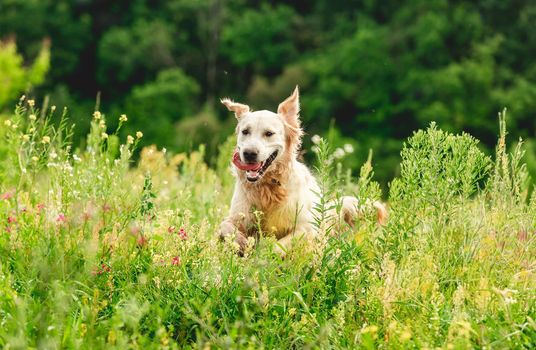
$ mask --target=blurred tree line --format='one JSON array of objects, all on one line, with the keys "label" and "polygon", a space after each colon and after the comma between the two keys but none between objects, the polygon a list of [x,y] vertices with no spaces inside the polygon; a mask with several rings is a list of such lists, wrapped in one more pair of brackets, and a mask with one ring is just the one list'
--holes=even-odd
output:
[{"label": "blurred tree line", "polygon": [[[47,80],[31,92],[37,97],[49,94],[52,105],[68,106],[82,136],[87,130],[97,91],[101,92],[101,109],[113,121],[123,112],[129,116],[128,131],[144,130],[144,141],[177,150],[188,150],[203,141],[212,155],[218,144],[232,132],[234,121],[218,103],[218,97],[227,96],[249,103],[254,109],[273,109],[298,83],[302,92],[302,117],[308,134],[323,133],[332,125],[333,144],[351,143],[357,152],[347,159],[348,165],[355,168],[365,159],[369,148],[373,149],[378,179],[385,181],[394,175],[402,142],[415,130],[426,126],[434,119],[441,128],[451,131],[465,130],[481,140],[489,152],[494,146],[498,129],[497,113],[507,106],[510,135],[527,139],[529,165],[536,171],[536,50],[536,3],[532,0],[489,0],[471,1],[449,0],[322,0],[298,1],[189,0],[0,0],[0,38],[15,38],[19,52],[32,63],[43,50],[43,39],[50,41],[51,64]],[[12,108],[9,104],[0,100],[0,108]]]}]

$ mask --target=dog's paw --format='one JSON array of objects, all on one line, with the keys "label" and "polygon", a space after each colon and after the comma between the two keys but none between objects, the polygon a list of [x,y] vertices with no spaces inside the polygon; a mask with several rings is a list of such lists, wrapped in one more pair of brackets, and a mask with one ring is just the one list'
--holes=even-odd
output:
[{"label": "dog's paw", "polygon": [[216,235],[222,240],[223,240],[227,237],[229,237],[238,232],[237,228],[233,224],[232,222],[228,221],[223,221],[220,225],[218,230],[217,231]]},{"label": "dog's paw", "polygon": [[244,256],[245,252],[252,249],[251,245],[254,245],[254,239],[252,244],[245,235],[234,225],[229,221],[225,221],[221,223],[216,235],[218,236],[220,240],[229,242],[233,246],[235,251],[241,256]]},{"label": "dog's paw", "polygon": [[248,246],[248,240],[244,235],[239,232],[237,232],[235,238],[236,247],[237,252],[240,256],[244,256],[244,252],[245,253]]}]

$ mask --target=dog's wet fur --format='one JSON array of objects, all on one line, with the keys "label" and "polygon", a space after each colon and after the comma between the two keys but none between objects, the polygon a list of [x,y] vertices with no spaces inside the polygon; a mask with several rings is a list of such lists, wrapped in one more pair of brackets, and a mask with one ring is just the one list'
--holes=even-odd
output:
[{"label": "dog's wet fur", "polygon": [[[220,101],[235,115],[238,122],[236,129],[237,141],[232,167],[236,182],[229,215],[221,224],[218,232],[219,238],[234,236],[239,248],[239,253],[243,253],[249,236],[257,237],[257,219],[253,213],[254,210],[262,212],[261,223],[262,233],[275,235],[279,242],[275,248],[283,257],[288,252],[294,239],[299,238],[312,241],[318,233],[313,224],[313,209],[319,200],[319,189],[316,181],[307,167],[297,159],[303,133],[300,123],[299,91],[297,86],[292,94],[278,106],[277,113],[266,110],[252,111],[249,106],[225,98]],[[350,225],[354,224],[357,217],[360,213],[358,198],[347,196],[342,198],[342,203],[340,213],[331,212],[331,217],[339,216]],[[374,202],[380,224],[385,221],[387,212],[383,204]]]}]

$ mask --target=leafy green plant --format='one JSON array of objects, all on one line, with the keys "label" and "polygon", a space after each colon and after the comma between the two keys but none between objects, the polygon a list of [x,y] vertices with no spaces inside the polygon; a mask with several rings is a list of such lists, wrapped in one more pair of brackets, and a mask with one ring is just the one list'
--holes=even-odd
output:
[{"label": "leafy green plant", "polygon": [[0,111],[4,109],[8,103],[11,103],[19,95],[30,87],[37,87],[43,83],[50,66],[50,45],[49,41],[44,41],[41,50],[30,67],[24,67],[24,59],[17,51],[17,47],[14,41],[0,41],[0,78],[3,82],[0,85]]},{"label": "leafy green plant", "polygon": [[317,179],[319,187],[317,195],[319,198],[317,205],[313,208],[314,214],[314,225],[320,234],[331,235],[335,222],[333,221],[330,213],[340,205],[337,200],[335,190],[334,169],[333,158],[331,157],[331,151],[327,143],[323,138],[319,140],[316,150],[318,164],[315,168],[317,172]]},{"label": "leafy green plant", "polygon": [[421,130],[415,133],[408,141],[401,152],[402,162],[400,166],[400,176],[391,183],[390,197],[393,205],[404,211],[404,215],[415,218],[408,223],[408,229],[418,221],[425,217],[433,216],[441,221],[447,219],[452,209],[469,199],[478,192],[491,168],[491,160],[478,147],[478,141],[467,134],[455,135],[439,130],[433,122],[426,131]]},{"label": "leafy green plant", "polygon": [[[0,348],[52,347],[57,348],[243,348],[463,348],[480,347],[529,348],[536,342],[536,326],[533,321],[535,280],[534,275],[536,195],[525,195],[522,147],[507,155],[503,118],[495,164],[478,149],[477,141],[468,135],[453,135],[432,125],[428,130],[416,132],[402,151],[401,177],[393,182],[389,199],[390,219],[385,227],[378,226],[374,217],[365,214],[354,227],[338,233],[325,223],[331,209],[336,208],[340,189],[352,189],[363,202],[380,198],[379,186],[372,178],[371,156],[362,167],[360,178],[352,179],[325,141],[317,140],[320,205],[315,210],[315,224],[324,240],[312,250],[298,245],[284,260],[273,254],[274,239],[264,239],[244,258],[213,236],[227,212],[233,189],[228,167],[233,148],[232,138],[223,144],[215,170],[204,162],[204,147],[188,154],[175,154],[155,146],[142,148],[137,165],[130,157],[144,135],[140,132],[122,139],[117,130],[108,131],[109,116],[95,110],[85,146],[77,149],[68,141],[71,130],[66,123],[51,125],[51,107],[40,113],[34,103],[23,98],[7,124],[0,124],[6,152],[0,161]],[[118,126],[123,129],[128,117],[119,115]]]}]

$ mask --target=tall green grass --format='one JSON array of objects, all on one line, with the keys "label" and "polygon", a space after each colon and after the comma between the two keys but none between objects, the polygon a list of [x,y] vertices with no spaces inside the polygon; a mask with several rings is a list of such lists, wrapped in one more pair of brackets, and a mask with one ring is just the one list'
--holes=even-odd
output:
[{"label": "tall green grass", "polygon": [[[401,176],[391,183],[388,198],[391,216],[386,227],[376,225],[373,213],[366,212],[356,227],[324,236],[324,244],[312,251],[298,246],[282,260],[273,250],[274,238],[263,238],[243,259],[235,253],[232,244],[216,240],[214,232],[228,210],[233,181],[228,168],[233,146],[232,138],[222,145],[215,169],[203,163],[203,148],[190,154],[173,155],[153,146],[143,149],[136,165],[131,159],[142,133],[121,140],[117,131],[107,133],[105,116],[95,112],[85,148],[79,149],[70,143],[70,131],[65,120],[58,127],[48,123],[53,110],[37,111],[31,101],[22,100],[10,119],[1,122],[0,164],[0,347],[7,349],[48,348],[116,349],[185,348],[369,348],[532,348],[536,343],[535,298],[536,282],[536,194],[530,195],[530,183],[521,160],[522,146],[507,153],[504,112],[500,117],[500,135],[494,159],[480,152],[477,140],[466,134],[452,135],[433,125],[412,135],[402,150]],[[358,178],[352,179],[329,153],[328,145],[321,144],[317,169],[324,201],[317,209],[317,227],[324,229],[326,203],[344,193],[357,195],[364,204],[381,196],[369,158]]]}]

